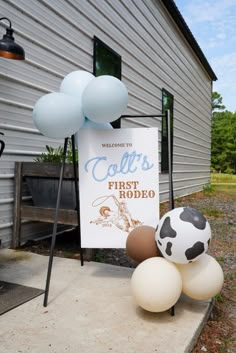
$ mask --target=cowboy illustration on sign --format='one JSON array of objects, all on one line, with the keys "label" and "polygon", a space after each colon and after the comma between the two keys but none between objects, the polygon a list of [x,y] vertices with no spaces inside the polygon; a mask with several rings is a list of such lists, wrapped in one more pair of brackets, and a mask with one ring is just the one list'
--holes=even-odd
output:
[{"label": "cowboy illustration on sign", "polygon": [[[100,216],[95,220],[89,222],[94,224],[99,225],[106,227],[110,227],[115,226],[121,230],[128,233],[133,229],[138,226],[142,224],[142,222],[138,220],[133,219],[125,201],[119,201],[115,195],[111,195],[107,196],[103,196],[98,198],[93,202],[92,206],[95,207],[105,204],[99,208],[99,212]],[[113,199],[116,209],[114,210],[109,207],[105,205],[106,200],[110,198]]]}]

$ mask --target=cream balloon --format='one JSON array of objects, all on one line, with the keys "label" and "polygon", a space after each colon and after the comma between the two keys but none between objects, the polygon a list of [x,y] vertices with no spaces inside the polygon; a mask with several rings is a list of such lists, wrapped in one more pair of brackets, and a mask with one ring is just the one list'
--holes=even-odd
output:
[{"label": "cream balloon", "polygon": [[180,272],[182,278],[183,286],[183,292],[188,296],[193,299],[200,300],[205,300],[209,299],[213,297],[221,291],[223,284],[224,280],[224,276],[222,268],[219,264],[214,258],[207,254],[203,254],[197,261],[187,264],[178,264],[176,265]]},{"label": "cream balloon", "polygon": [[60,92],[79,98],[80,103],[82,98],[82,94],[85,88],[91,80],[95,78],[96,77],[92,74],[86,71],[82,70],[78,70],[70,73],[62,80],[60,87]]},{"label": "cream balloon", "polygon": [[137,304],[144,309],[151,312],[162,312],[171,308],[178,300],[182,291],[182,282],[180,274],[178,270],[174,264],[163,258],[157,257],[152,257],[139,264],[134,271],[131,280],[131,287],[134,298]]}]

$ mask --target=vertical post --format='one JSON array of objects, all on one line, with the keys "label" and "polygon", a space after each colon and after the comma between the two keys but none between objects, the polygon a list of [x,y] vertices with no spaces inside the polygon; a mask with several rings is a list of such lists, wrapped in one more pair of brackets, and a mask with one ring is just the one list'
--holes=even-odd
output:
[{"label": "vertical post", "polygon": [[169,208],[170,210],[174,209],[174,203],[173,184],[172,165],[173,165],[172,160],[172,146],[171,131],[171,127],[170,110],[167,110],[166,113],[167,128],[168,142],[168,160],[169,178]]},{"label": "vertical post", "polygon": [[[169,210],[170,210],[174,209],[174,205],[173,186],[172,165],[172,148],[171,131],[171,127],[170,110],[167,110],[166,113],[167,130],[168,140],[168,160],[169,178]],[[174,316],[175,314],[175,306],[172,306],[171,309],[171,316]]]},{"label": "vertical post", "polygon": [[68,141],[68,138],[65,138],[63,155],[63,159],[61,167],[59,183],[58,188],[57,198],[56,205],[54,221],[52,237],[51,244],[50,255],[49,259],[47,276],[46,283],[44,299],[44,301],[43,305],[46,307],[48,303],[48,298],[50,282],[52,268],[54,251],[56,239],[57,230],[58,216],[60,204],[61,194],[62,184],[63,180],[64,170],[66,158]]},{"label": "vertical post", "polygon": [[20,244],[21,234],[21,210],[22,190],[22,173],[23,163],[21,162],[15,162],[15,167],[14,180],[15,178],[14,187],[14,198],[13,229],[12,247],[13,249],[17,248]]},{"label": "vertical post", "polygon": [[75,186],[76,204],[77,217],[78,229],[78,237],[79,245],[80,257],[81,265],[82,267],[84,263],[83,260],[83,251],[81,247],[81,242],[80,223],[79,204],[79,197],[78,178],[78,166],[76,162],[75,140],[75,138],[73,134],[71,138],[72,144],[72,154],[73,162],[74,176]]}]

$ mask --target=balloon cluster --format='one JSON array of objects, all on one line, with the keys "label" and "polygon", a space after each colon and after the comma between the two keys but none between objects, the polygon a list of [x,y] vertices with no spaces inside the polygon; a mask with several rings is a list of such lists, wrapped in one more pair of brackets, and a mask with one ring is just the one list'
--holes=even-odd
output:
[{"label": "balloon cluster", "polygon": [[139,264],[134,271],[131,280],[131,285],[132,293],[137,304],[145,310],[153,312],[161,312],[169,309],[176,304],[182,292],[186,295],[193,299],[200,300],[205,300],[210,299],[220,292],[223,285],[224,277],[222,269],[216,260],[211,256],[206,253],[211,239],[211,230],[208,222],[203,215],[193,208],[187,207],[179,207],[168,212],[161,218],[157,229],[149,226],[140,226],[131,231],[127,237],[126,246],[127,255]]},{"label": "balloon cluster", "polygon": [[60,92],[55,92],[47,94],[41,97],[36,103],[33,110],[33,120],[35,125],[42,134],[48,137],[56,139],[65,138],[75,134],[80,128],[107,129],[112,128],[110,123],[120,117],[126,109],[128,102],[128,92],[124,84],[118,79],[112,76],[106,75],[96,77],[87,71],[80,70],[69,73],[62,81],[60,87]]}]

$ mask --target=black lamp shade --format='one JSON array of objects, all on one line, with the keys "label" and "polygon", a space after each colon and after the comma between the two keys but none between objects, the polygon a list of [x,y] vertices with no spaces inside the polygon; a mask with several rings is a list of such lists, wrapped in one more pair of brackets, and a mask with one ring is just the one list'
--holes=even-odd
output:
[{"label": "black lamp shade", "polygon": [[13,35],[14,30],[13,29],[9,27],[10,28],[6,28],[6,33],[0,41],[0,56],[8,59],[23,60],[25,59],[25,54],[24,50],[21,46],[16,43],[15,43]]}]

